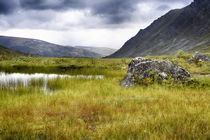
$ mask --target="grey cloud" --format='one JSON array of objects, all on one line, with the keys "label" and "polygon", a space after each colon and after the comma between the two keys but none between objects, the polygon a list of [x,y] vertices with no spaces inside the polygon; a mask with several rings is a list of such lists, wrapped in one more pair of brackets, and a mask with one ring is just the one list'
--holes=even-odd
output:
[{"label": "grey cloud", "polygon": [[[18,9],[25,12],[26,14],[21,17],[22,20],[32,17],[33,17],[33,21],[36,21],[41,23],[46,22],[48,21],[45,20],[53,20],[50,18],[48,18],[48,12],[44,12],[50,10],[56,12],[61,12],[69,10],[78,10],[82,11],[85,9],[89,9],[91,14],[87,16],[95,16],[99,18],[100,18],[104,25],[97,25],[99,26],[103,26],[105,25],[106,27],[116,25],[121,25],[127,22],[135,20],[138,18],[145,17],[145,14],[143,13],[136,14],[137,10],[138,11],[137,7],[138,3],[142,3],[153,2],[157,3],[157,8],[152,9],[149,13],[154,13],[154,11],[164,11],[170,8],[169,4],[173,3],[178,2],[183,4],[191,2],[193,0],[146,0],[148,1],[142,0],[0,0],[0,15],[3,14],[8,16],[9,18],[12,14],[13,16],[17,13],[10,14],[13,13],[11,12]],[[37,11],[38,13],[42,13],[41,15],[37,14],[37,16],[34,16],[34,14],[30,16],[31,12],[29,11]],[[148,15],[146,15],[149,19]],[[30,23],[29,25],[26,26],[30,26]],[[16,23],[16,21],[13,22]]]},{"label": "grey cloud", "polygon": [[20,3],[21,7],[25,8],[26,9],[34,9],[41,10],[46,9],[51,7],[47,7],[49,6],[43,4],[44,1],[42,0],[20,0]]},{"label": "grey cloud", "polygon": [[161,5],[156,9],[162,11],[170,9],[171,8],[167,5]]},{"label": "grey cloud", "polygon": [[141,1],[139,0],[99,0],[101,1],[93,0],[61,0],[56,4],[51,3],[53,2],[48,2],[41,0],[20,0],[20,6],[21,4],[22,8],[29,9],[43,10],[48,9],[58,10],[71,9],[77,9],[81,10],[86,8],[91,10],[93,15],[96,15],[101,17],[107,19],[107,23],[119,23],[124,22],[124,21],[129,19],[129,17],[134,10],[137,3]]},{"label": "grey cloud", "polygon": [[[142,0],[19,0],[22,7],[23,8],[27,9],[44,10],[48,9],[55,10],[77,9],[80,10],[86,9],[90,9],[93,15],[99,16],[100,18],[104,18],[106,22],[106,24],[119,24],[130,20],[133,12],[135,11],[137,7],[136,7],[138,3],[154,2],[165,3],[173,3],[177,2],[184,3],[188,3],[193,0],[146,0],[148,1]],[[161,6],[156,10],[164,10],[169,9],[166,4]]]},{"label": "grey cloud", "polygon": [[45,0],[20,0],[20,4],[22,8],[26,9],[43,10],[49,9],[56,10],[63,10],[71,8],[76,9],[84,8],[86,6],[84,2],[88,0],[50,0],[52,1],[48,0],[49,1]]},{"label": "grey cloud", "polygon": [[130,19],[132,14],[134,10],[135,11],[137,7],[136,6],[139,1],[140,0],[108,0],[104,0],[103,2],[97,5],[94,5],[93,10],[93,14],[96,15],[103,17],[107,19],[108,19],[108,23],[121,23],[125,21]]},{"label": "grey cloud", "polygon": [[5,15],[10,13],[16,9],[17,5],[17,1],[15,0],[0,0],[0,14],[5,14]]}]

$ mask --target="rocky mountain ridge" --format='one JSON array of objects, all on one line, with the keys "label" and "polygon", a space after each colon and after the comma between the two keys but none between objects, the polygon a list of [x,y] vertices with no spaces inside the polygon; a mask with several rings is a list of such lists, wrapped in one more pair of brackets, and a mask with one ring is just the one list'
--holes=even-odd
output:
[{"label": "rocky mountain ridge", "polygon": [[90,51],[73,47],[59,45],[55,44],[40,40],[34,39],[23,38],[15,37],[4,36],[0,36],[0,45],[6,46],[8,48],[12,50],[14,50],[30,54],[38,55],[46,57],[94,57],[98,58],[102,57],[101,55]]},{"label": "rocky mountain ridge", "polygon": [[145,29],[139,31],[136,36],[127,41],[118,51],[108,57],[114,58],[117,57],[133,57],[151,55],[169,55],[177,53],[177,51],[182,50],[186,52],[199,51],[210,51],[210,0],[194,0],[190,5],[185,7],[181,9],[177,9],[169,11],[168,13],[154,21],[152,24]]}]

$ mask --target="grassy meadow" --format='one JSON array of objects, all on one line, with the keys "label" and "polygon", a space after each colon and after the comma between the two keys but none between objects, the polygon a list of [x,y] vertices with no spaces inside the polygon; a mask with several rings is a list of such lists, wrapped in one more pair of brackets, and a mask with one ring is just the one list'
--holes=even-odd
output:
[{"label": "grassy meadow", "polygon": [[[200,139],[205,140],[210,139],[210,77],[193,76],[191,84],[187,84],[167,83],[161,84],[154,83],[150,85],[141,85],[129,88],[123,88],[119,85],[118,80],[123,78],[127,70],[127,66],[131,59],[104,59],[82,58],[54,58],[26,57],[0,57],[0,70],[9,73],[15,72],[26,73],[52,73],[76,75],[104,75],[104,79],[70,79],[66,78],[49,80],[48,84],[49,88],[57,90],[54,94],[44,94],[42,90],[32,85],[27,88],[21,86],[15,89],[6,89],[2,88],[0,91],[0,140],[11,139],[60,139],[64,140],[87,139],[93,140],[104,139],[114,140],[159,139],[163,140],[174,139]],[[193,55],[187,54],[179,53],[173,56],[147,56],[148,58],[168,60],[186,69],[192,74],[210,74],[210,62],[201,62],[190,64],[186,61]]]}]

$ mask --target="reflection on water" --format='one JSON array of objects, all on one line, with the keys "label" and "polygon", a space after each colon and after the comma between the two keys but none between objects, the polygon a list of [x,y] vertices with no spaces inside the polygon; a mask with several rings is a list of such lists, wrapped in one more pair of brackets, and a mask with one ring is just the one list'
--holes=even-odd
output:
[{"label": "reflection on water", "polygon": [[47,87],[48,80],[52,79],[61,78],[68,78],[85,79],[102,79],[105,77],[101,75],[67,75],[49,74],[38,73],[32,74],[13,73],[8,73],[0,72],[0,82],[1,90],[4,87],[17,87],[21,85],[21,86],[26,87],[30,85],[32,80],[42,80],[43,84],[43,90],[45,93],[49,93],[49,89]]}]

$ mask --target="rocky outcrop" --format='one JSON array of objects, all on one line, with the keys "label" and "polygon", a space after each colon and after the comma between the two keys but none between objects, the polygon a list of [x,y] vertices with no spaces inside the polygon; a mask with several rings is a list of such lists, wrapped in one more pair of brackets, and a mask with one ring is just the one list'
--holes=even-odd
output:
[{"label": "rocky outcrop", "polygon": [[136,57],[138,58],[133,59],[128,66],[128,69],[127,74],[124,79],[120,81],[121,85],[121,86],[126,87],[134,86],[134,85],[142,82],[146,79],[149,79],[153,81],[158,80],[156,81],[161,81],[165,79],[168,79],[173,78],[174,80],[178,80],[182,82],[186,81],[190,77],[191,77],[190,73],[186,70],[176,65],[169,61],[161,60],[156,60],[148,59],[140,57]]},{"label": "rocky outcrop", "polygon": [[210,61],[210,56],[209,56],[196,52],[194,56],[191,56],[193,57],[189,59],[188,62],[189,63],[197,62],[202,61]]}]

